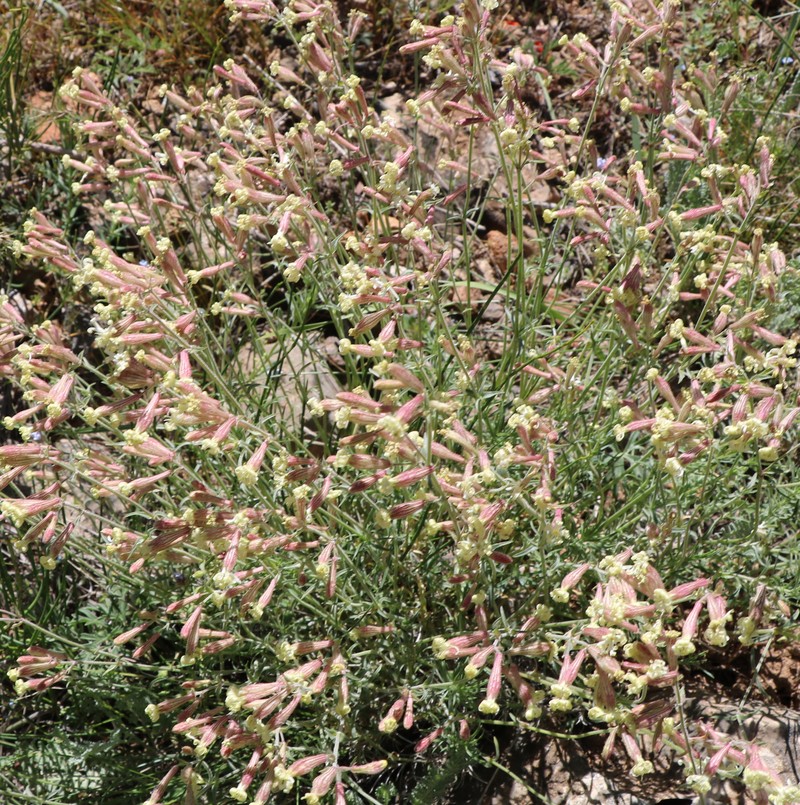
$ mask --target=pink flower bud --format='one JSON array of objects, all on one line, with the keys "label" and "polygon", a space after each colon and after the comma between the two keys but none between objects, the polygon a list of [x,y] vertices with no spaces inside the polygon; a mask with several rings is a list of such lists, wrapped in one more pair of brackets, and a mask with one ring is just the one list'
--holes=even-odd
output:
[{"label": "pink flower bud", "polygon": [[768,147],[765,142],[760,151],[759,168],[759,179],[762,188],[767,188],[769,185],[770,176],[772,164],[772,159]]},{"label": "pink flower bud", "polygon": [[178,773],[180,767],[176,764],[171,767],[151,793],[150,796],[145,805],[159,805],[160,801],[173,777]]},{"label": "pink flower bud", "polygon": [[721,595],[717,593],[708,593],[706,597],[709,617],[711,621],[722,621],[726,619],[727,615],[727,603],[725,598]]},{"label": "pink flower bud", "polygon": [[329,648],[333,645],[333,641],[329,639],[324,640],[310,641],[302,641],[292,644],[292,651],[295,656],[302,656],[302,655],[319,651]]},{"label": "pink flower bud", "polygon": [[390,509],[389,512],[391,519],[404,519],[422,510],[427,505],[427,501],[423,500],[413,500],[395,506]]},{"label": "pink flower bud", "polygon": [[121,634],[114,638],[113,643],[116,645],[122,645],[147,630],[153,625],[152,622],[148,622],[135,627]]},{"label": "pink flower bud", "polygon": [[711,581],[705,578],[699,578],[699,579],[679,585],[669,591],[668,595],[674,602],[678,602],[687,598],[697,590],[705,588]]},{"label": "pink flower bud", "polygon": [[[13,481],[21,474],[24,472],[24,467],[18,466],[4,473],[0,474],[0,491]],[[56,516],[53,513],[52,516]]]},{"label": "pink flower bud", "polygon": [[503,655],[499,650],[495,650],[495,654],[492,667],[487,685],[485,698],[484,701],[495,703],[498,697],[501,689],[503,661]]},{"label": "pink flower bud", "polygon": [[565,576],[558,587],[563,590],[571,590],[581,579],[591,566],[590,563],[585,563],[580,565]]},{"label": "pink flower bud", "polygon": [[424,401],[424,398],[422,394],[418,394],[398,409],[395,413],[395,417],[406,425],[415,418],[418,410]]},{"label": "pink flower bud", "polygon": [[403,725],[404,729],[411,729],[414,722],[413,701],[413,697],[410,691],[407,694],[405,711],[403,721]]},{"label": "pink flower bud", "polygon": [[415,753],[421,753],[426,751],[434,741],[436,741],[444,732],[444,727],[439,727],[422,739],[415,745],[414,750]]},{"label": "pink flower bud", "polygon": [[574,658],[570,658],[568,653],[565,654],[562,666],[560,671],[558,680],[559,684],[571,685],[576,678],[586,655],[586,649],[581,649],[577,653]]},{"label": "pink flower bud", "polygon": [[487,646],[477,651],[471,655],[468,665],[477,670],[483,667],[491,655],[497,653],[496,646]]},{"label": "pink flower bud", "polygon": [[718,750],[709,760],[705,769],[705,774],[710,777],[714,776],[719,770],[723,762],[729,753],[732,747],[732,742],[728,742]]},{"label": "pink flower bud", "polygon": [[59,405],[66,401],[70,390],[74,382],[74,377],[71,375],[63,375],[58,381],[50,390],[47,396],[47,401],[52,404]]},{"label": "pink flower bud", "polygon": [[351,636],[356,639],[372,637],[391,633],[396,630],[393,624],[381,626],[377,625],[366,625],[355,627],[351,632]]},{"label": "pink flower bud", "polygon": [[606,712],[612,711],[616,705],[616,697],[613,685],[608,674],[602,670],[598,670],[598,680],[594,688],[594,696],[593,698],[595,706],[602,708]]},{"label": "pink flower bud", "polygon": [[401,364],[391,363],[388,368],[389,374],[406,387],[421,394],[424,390],[424,387],[420,380],[404,366]]},{"label": "pink flower bud", "polygon": [[198,643],[198,631],[203,612],[202,606],[197,606],[184,624],[180,632],[180,636],[186,640],[186,655],[190,656],[196,652]]},{"label": "pink flower bud", "polygon": [[685,621],[682,630],[682,637],[685,639],[690,639],[697,634],[699,618],[700,613],[705,603],[705,597],[697,601],[690,612]]},{"label": "pink flower bud", "polygon": [[47,457],[44,446],[39,444],[13,444],[0,447],[0,467],[25,467],[32,466]]},{"label": "pink flower bud", "polygon": [[250,805],[265,805],[271,796],[274,780],[271,775],[259,788],[255,796]]},{"label": "pink flower bud", "polygon": [[427,477],[433,473],[434,467],[431,465],[428,466],[415,468],[402,472],[395,476],[389,478],[390,483],[398,487],[404,487],[409,486]]},{"label": "pink flower bud", "polygon": [[394,702],[380,721],[378,727],[379,732],[389,733],[394,732],[397,728],[399,720],[405,710],[406,704],[406,697],[402,696]]},{"label": "pink flower bud", "polygon": [[303,776],[328,761],[329,757],[327,754],[324,753],[302,758],[294,762],[287,770],[292,776]]},{"label": "pink flower bud", "polygon": [[277,715],[272,717],[267,724],[268,729],[272,731],[284,725],[289,719],[302,700],[302,694],[299,694],[293,698],[290,703],[283,708]]},{"label": "pink flower bud", "polygon": [[379,760],[363,764],[345,767],[346,770],[355,774],[375,775],[381,773],[388,767],[388,760]]},{"label": "pink flower bud", "polygon": [[358,469],[372,470],[385,469],[391,466],[391,462],[387,459],[367,454],[356,453],[348,457],[348,465]]},{"label": "pink flower bud", "polygon": [[327,768],[314,778],[311,785],[310,794],[321,797],[327,794],[334,782],[339,769],[335,765]]}]

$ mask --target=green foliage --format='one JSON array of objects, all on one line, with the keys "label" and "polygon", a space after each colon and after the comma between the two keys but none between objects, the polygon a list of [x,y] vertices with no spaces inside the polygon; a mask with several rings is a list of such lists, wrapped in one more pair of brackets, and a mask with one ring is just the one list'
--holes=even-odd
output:
[{"label": "green foliage", "polygon": [[23,33],[27,20],[27,12],[21,11],[18,16],[16,23],[7,36],[0,54],[0,136],[4,141],[3,145],[6,152],[6,179],[10,178],[12,161],[19,157],[21,148],[26,138],[25,118],[21,111],[23,102],[20,96],[27,66],[23,50]]},{"label": "green foliage", "polygon": [[[437,802],[476,764],[501,765],[479,751],[498,726],[568,734],[587,722],[625,747],[636,776],[652,768],[643,751],[653,733],[666,736],[664,750],[686,760],[686,787],[704,795],[701,770],[725,745],[683,718],[683,674],[732,641],[755,648],[796,627],[798,545],[796,275],[784,256],[793,232],[780,218],[795,177],[774,177],[794,153],[779,113],[795,95],[795,80],[771,85],[779,60],[750,66],[738,32],[707,58],[705,43],[734,17],[734,4],[718,4],[700,29],[684,27],[692,63],[680,78],[674,5],[613,24],[595,44],[577,31],[541,48],[512,47],[513,27],[470,0],[449,20],[437,3],[418,10],[422,22],[379,3],[345,17],[328,5],[231,2],[237,26],[281,54],[260,64],[227,59],[194,89],[164,84],[157,99],[123,101],[125,87],[159,76],[157,54],[177,36],[164,6],[144,28],[118,18],[119,42],[60,88],[63,129],[76,139],[44,172],[66,205],[33,210],[7,252],[12,278],[0,301],[0,370],[11,399],[1,453],[0,648],[6,667],[0,780],[19,801],[141,803],[248,801]],[[207,5],[176,4],[196,35],[178,58],[203,70],[201,55],[221,42],[203,29]],[[759,774],[757,749],[738,741],[724,750],[723,774]],[[405,102],[393,108],[374,79],[392,67]],[[610,120],[624,132],[603,154],[590,135]],[[780,27],[778,53],[794,52],[794,19]],[[787,803],[793,789],[770,777],[769,793]],[[746,67],[754,77],[730,89],[730,76]],[[2,64],[20,64],[19,35]],[[379,36],[403,50],[377,53]]]}]

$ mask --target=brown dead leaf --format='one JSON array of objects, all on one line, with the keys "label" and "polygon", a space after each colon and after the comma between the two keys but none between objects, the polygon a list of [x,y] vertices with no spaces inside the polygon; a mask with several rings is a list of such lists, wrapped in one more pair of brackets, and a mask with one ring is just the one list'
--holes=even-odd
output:
[{"label": "brown dead leaf", "polygon": [[[495,267],[503,274],[506,270],[508,265],[509,243],[509,236],[497,230],[492,230],[488,232],[486,241],[490,259]],[[538,253],[538,244],[527,238],[523,240],[523,253],[525,257],[530,257]],[[512,256],[518,252],[518,242],[516,238],[513,238],[511,249]]]}]

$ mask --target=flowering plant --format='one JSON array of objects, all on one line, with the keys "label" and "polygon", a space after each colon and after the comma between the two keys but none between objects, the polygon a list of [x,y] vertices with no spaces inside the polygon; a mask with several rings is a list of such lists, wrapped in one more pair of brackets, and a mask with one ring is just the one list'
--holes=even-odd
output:
[{"label": "flowering plant", "polygon": [[[292,63],[278,58],[260,72],[228,58],[205,89],[161,87],[162,128],[152,131],[110,97],[92,71],[77,69],[60,93],[82,144],[64,159],[75,195],[102,201],[102,221],[76,239],[34,209],[14,247],[18,259],[47,267],[70,303],[38,320],[5,294],[0,305],[0,370],[22,402],[3,423],[15,441],[0,448],[1,509],[15,552],[33,555],[47,571],[95,535],[75,523],[74,510],[86,499],[110,572],[143,580],[158,592],[109,649],[135,673],[170,681],[166,697],[143,708],[152,722],[167,723],[181,748],[147,802],[161,804],[181,782],[190,802],[225,785],[233,800],[259,805],[300,788],[307,803],[374,798],[396,767],[412,767],[418,756],[465,745],[477,759],[481,736],[502,716],[535,731],[548,720],[587,718],[630,756],[633,775],[647,775],[658,752],[673,752],[686,768],[686,784],[703,798],[716,774],[738,773],[763,802],[798,802],[798,790],[766,769],[756,748],[684,716],[685,664],[735,635],[746,646],[769,638],[785,613],[765,588],[736,616],[725,594],[723,561],[686,582],[706,557],[694,547],[702,526],[680,502],[717,477],[732,491],[751,473],[758,475],[758,513],[772,472],[780,472],[797,415],[795,339],[769,326],[787,259],[757,226],[760,199],[770,188],[773,157],[766,136],[757,141],[752,165],[726,158],[726,127],[739,87],[700,70],[680,82],[668,46],[677,6],[668,1],[641,16],[627,1],[613,4],[606,45],[566,35],[551,63],[518,47],[500,54],[493,46],[498,4],[466,0],[454,15],[414,24],[400,52],[422,69],[427,84],[394,113],[380,113],[348,57],[365,24],[357,11],[342,21],[330,3],[292,0],[280,11],[270,0],[227,0],[235,22],[272,24],[291,43]],[[34,646],[9,671],[19,696],[67,685],[81,666],[80,655]],[[478,273],[481,228],[470,205],[475,191],[499,197],[505,225],[493,283]],[[623,155],[602,156],[592,136],[600,103],[611,104],[651,137]],[[561,99],[552,97],[554,62],[573,77]],[[92,316],[86,332],[76,334],[73,309]],[[474,164],[476,143],[489,154],[490,169]],[[743,542],[732,526],[727,544],[733,557]]]}]

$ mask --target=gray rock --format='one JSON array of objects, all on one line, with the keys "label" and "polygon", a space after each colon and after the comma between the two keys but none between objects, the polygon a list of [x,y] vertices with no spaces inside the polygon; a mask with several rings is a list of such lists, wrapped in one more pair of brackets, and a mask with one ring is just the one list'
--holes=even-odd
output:
[{"label": "gray rock", "polygon": [[296,435],[304,424],[302,420],[306,401],[313,396],[320,399],[334,397],[343,388],[332,372],[327,357],[327,344],[320,338],[306,336],[296,342],[289,338],[283,343],[262,339],[255,343],[245,344],[238,353],[238,362],[241,372],[253,384],[250,392],[251,400],[256,401],[261,397],[283,426]]}]

